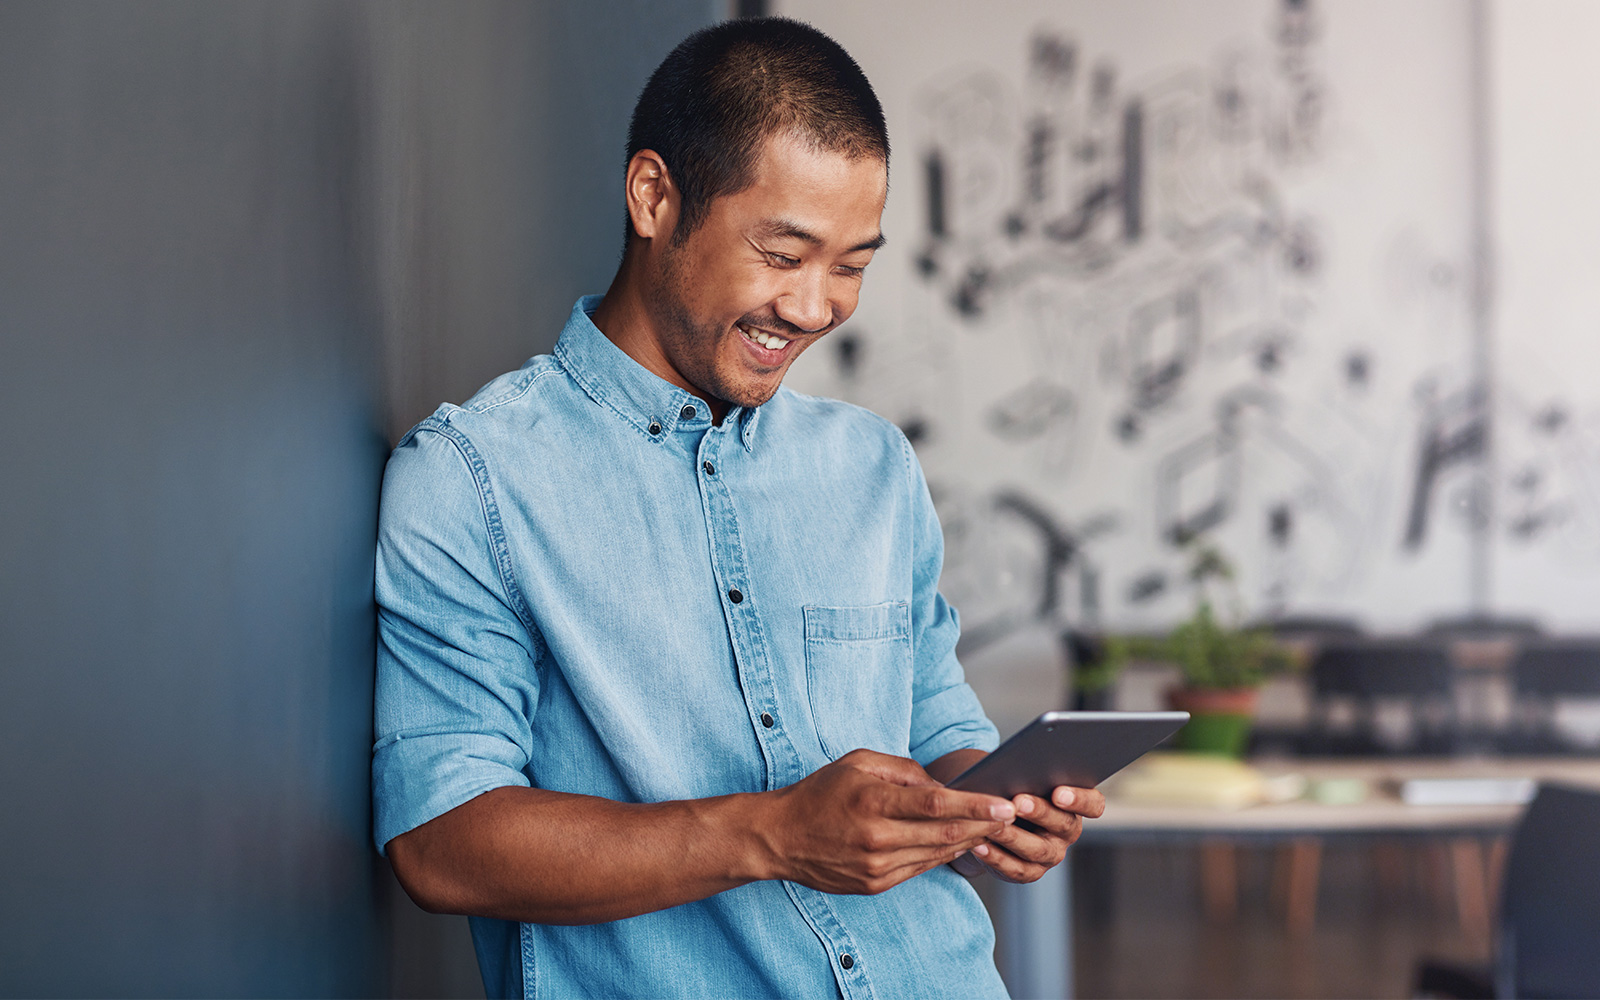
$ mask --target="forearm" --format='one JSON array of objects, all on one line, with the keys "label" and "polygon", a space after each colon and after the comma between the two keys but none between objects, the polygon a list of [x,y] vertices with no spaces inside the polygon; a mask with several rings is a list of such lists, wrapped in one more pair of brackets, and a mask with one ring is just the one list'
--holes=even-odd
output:
[{"label": "forearm", "polygon": [[585,924],[625,918],[704,898],[757,879],[780,877],[777,857],[761,831],[771,795],[748,794],[654,804],[627,804],[594,797],[509,786],[488,792],[390,842],[388,852],[401,883],[424,909],[547,924]]},{"label": "forearm", "polygon": [[970,748],[952,751],[932,761],[926,768],[927,774],[941,783],[947,783],[987,755],[988,751]]}]

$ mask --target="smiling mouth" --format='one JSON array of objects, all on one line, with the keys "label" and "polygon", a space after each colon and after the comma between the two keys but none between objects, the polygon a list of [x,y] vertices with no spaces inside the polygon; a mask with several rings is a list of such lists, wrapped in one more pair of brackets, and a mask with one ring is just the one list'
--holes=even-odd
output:
[{"label": "smiling mouth", "polygon": [[792,341],[743,324],[735,324],[744,339],[769,354],[782,354]]}]

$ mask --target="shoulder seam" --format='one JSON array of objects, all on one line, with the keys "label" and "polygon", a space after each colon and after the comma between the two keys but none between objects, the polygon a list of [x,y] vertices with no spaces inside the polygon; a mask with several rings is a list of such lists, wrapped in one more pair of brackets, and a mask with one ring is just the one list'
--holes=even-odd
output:
[{"label": "shoulder seam", "polygon": [[558,367],[547,367],[542,370],[532,374],[520,388],[508,395],[471,407],[461,407],[467,412],[482,414],[500,406],[515,402],[528,394],[536,383],[546,376],[564,373],[563,369]]},{"label": "shoulder seam", "polygon": [[470,439],[458,428],[451,424],[440,422],[433,426],[425,427],[419,424],[413,431],[430,430],[449,440],[468,467],[478,493],[488,535],[498,574],[512,608],[532,636],[539,634],[526,601],[516,580],[506,535],[493,491],[488,481],[486,464]]}]

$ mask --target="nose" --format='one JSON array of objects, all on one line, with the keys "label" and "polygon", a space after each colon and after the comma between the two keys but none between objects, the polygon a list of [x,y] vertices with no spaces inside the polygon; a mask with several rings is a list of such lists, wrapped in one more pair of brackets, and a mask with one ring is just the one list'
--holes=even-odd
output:
[{"label": "nose", "polygon": [[827,275],[822,269],[800,268],[794,277],[794,281],[776,303],[776,311],[779,317],[804,332],[814,332],[827,328],[832,321],[833,307],[829,299]]}]

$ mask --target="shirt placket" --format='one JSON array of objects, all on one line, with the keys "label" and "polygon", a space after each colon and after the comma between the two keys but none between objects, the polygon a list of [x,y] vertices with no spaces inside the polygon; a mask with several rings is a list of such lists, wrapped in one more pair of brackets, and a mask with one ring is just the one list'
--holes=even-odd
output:
[{"label": "shirt placket", "polygon": [[759,612],[765,597],[753,585],[723,462],[725,443],[739,440],[728,432],[729,422],[705,432],[697,450],[697,473],[715,574],[732,648],[735,667],[753,731],[764,757],[767,790],[782,788],[806,776],[802,760],[789,735],[790,718],[780,700]]},{"label": "shirt placket", "polygon": [[[769,649],[758,610],[765,598],[752,582],[723,461],[725,443],[740,441],[727,422],[704,433],[696,453],[697,473],[716,578],[730,637],[735,666],[751,723],[766,764],[768,791],[797,782],[808,773],[789,735],[788,719],[778,698]],[[855,943],[824,894],[790,883],[784,883],[787,893],[828,950],[831,969],[843,996],[850,1000],[871,1000],[875,995]],[[729,447],[726,454],[737,463],[736,447]]]}]

